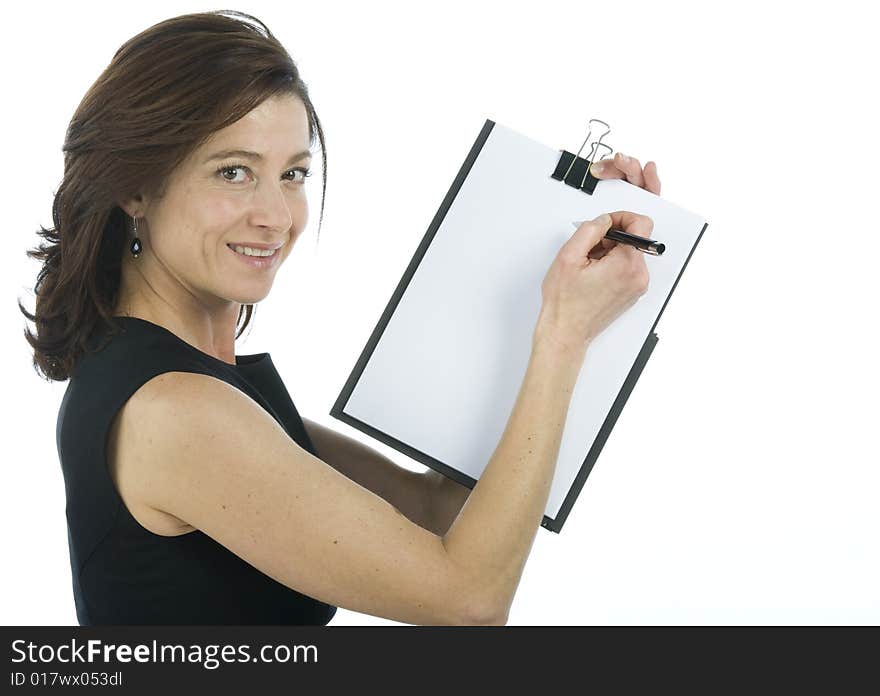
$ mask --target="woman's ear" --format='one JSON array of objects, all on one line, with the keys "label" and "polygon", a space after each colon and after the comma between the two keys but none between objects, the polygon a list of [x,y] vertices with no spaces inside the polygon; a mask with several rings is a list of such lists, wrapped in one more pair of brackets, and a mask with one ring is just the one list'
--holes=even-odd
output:
[{"label": "woman's ear", "polygon": [[130,217],[143,217],[146,206],[143,194],[138,194],[135,196],[117,202],[118,206]]}]

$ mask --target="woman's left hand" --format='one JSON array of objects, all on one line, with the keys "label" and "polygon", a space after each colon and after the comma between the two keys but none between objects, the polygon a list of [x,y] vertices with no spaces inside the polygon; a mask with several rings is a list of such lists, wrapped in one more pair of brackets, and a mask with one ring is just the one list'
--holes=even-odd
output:
[{"label": "woman's left hand", "polygon": [[661,184],[657,174],[656,162],[650,161],[646,164],[643,170],[638,160],[633,157],[629,157],[617,151],[612,159],[602,160],[593,164],[590,171],[598,179],[624,179],[632,184],[645,189],[659,196]]}]

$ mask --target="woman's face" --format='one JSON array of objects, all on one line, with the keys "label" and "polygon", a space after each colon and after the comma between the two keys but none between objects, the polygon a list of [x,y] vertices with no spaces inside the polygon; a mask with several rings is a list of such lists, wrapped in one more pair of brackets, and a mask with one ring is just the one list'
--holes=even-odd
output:
[{"label": "woman's face", "polygon": [[[149,258],[152,280],[178,286],[199,305],[212,306],[226,302],[255,303],[267,296],[276,274],[308,220],[304,173],[310,166],[308,119],[301,99],[285,95],[266,100],[240,120],[215,134],[174,171],[162,198],[149,201],[144,216],[147,221],[144,258]],[[261,245],[277,249],[271,258],[238,254],[230,245],[250,246]],[[258,154],[228,153],[233,150],[249,151]]]}]

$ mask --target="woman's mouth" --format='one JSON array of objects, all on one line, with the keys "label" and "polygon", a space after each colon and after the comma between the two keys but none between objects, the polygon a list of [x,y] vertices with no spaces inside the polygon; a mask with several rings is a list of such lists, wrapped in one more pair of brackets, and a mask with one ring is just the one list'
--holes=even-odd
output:
[{"label": "woman's mouth", "polygon": [[257,249],[252,247],[226,244],[227,248],[238,258],[253,268],[261,269],[265,269],[274,265],[276,261],[280,256],[280,248],[272,250]]}]

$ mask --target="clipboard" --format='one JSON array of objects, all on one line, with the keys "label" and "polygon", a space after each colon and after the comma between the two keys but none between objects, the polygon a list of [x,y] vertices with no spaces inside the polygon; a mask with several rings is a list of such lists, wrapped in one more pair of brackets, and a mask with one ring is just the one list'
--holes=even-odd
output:
[{"label": "clipboard", "polygon": [[[592,119],[586,139],[577,153],[552,148],[487,118],[332,407],[330,415],[466,487],[473,489],[501,438],[520,389],[531,351],[531,338],[541,306],[541,282],[560,247],[572,234],[571,221],[589,219],[609,210],[631,210],[652,216],[655,224],[652,236],[666,243],[665,256],[645,258],[651,277],[649,291],[592,341],[572,395],[550,494],[540,526],[559,534],[658,341],[656,325],[708,224],[702,217],[620,179],[597,180],[589,168],[612,150],[602,139],[611,131],[604,122]],[[582,158],[596,123],[606,127]]]}]

